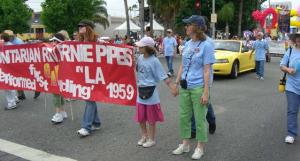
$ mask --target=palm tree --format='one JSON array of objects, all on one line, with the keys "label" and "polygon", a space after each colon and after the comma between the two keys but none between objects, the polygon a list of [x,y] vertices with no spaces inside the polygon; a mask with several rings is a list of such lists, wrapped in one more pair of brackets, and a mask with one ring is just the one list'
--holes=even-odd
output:
[{"label": "palm tree", "polygon": [[141,29],[141,37],[144,37],[144,28],[145,24],[144,19],[144,0],[138,0],[139,4],[139,18]]},{"label": "palm tree", "polygon": [[129,13],[127,12],[129,12],[127,0],[124,0],[125,10],[126,15],[127,29],[127,35],[130,35],[130,19],[129,21],[130,17],[129,19]]},{"label": "palm tree", "polygon": [[153,11],[158,18],[163,22],[164,22],[164,26],[167,28],[174,28],[175,24],[175,21],[176,15],[178,12],[180,8],[180,4],[182,0],[151,0],[152,5],[153,9]]},{"label": "palm tree", "polygon": [[244,0],[240,0],[239,8],[238,23],[238,36],[241,37],[241,32],[242,22],[243,8]]},{"label": "palm tree", "polygon": [[225,29],[226,35],[227,40],[229,37],[229,22],[233,20],[234,14],[234,4],[232,2],[228,2],[228,3],[224,5],[218,13],[218,16],[221,22],[222,21],[226,23],[226,25]]},{"label": "palm tree", "polygon": [[99,23],[100,24],[105,28],[107,28],[109,26],[109,22],[107,18],[108,17],[107,8],[106,10],[106,5],[107,5],[105,0],[94,0],[93,3],[94,9],[95,11],[92,19],[95,23]]}]

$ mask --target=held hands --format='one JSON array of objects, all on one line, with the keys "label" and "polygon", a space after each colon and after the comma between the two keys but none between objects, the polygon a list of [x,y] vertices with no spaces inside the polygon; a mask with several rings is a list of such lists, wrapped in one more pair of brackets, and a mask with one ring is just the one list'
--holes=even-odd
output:
[{"label": "held hands", "polygon": [[172,83],[171,85],[170,83],[170,90],[173,96],[175,97],[179,94],[178,93],[177,85]]}]

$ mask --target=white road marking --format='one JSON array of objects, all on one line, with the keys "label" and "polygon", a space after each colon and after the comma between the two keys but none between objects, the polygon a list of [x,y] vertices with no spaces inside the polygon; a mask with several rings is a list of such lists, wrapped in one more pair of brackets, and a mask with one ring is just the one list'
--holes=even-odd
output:
[{"label": "white road marking", "polygon": [[76,161],[76,160],[69,158],[59,156],[51,154],[48,153],[43,151],[32,148],[26,146],[11,142],[6,140],[0,139],[0,151],[2,151],[28,160],[33,161]]}]

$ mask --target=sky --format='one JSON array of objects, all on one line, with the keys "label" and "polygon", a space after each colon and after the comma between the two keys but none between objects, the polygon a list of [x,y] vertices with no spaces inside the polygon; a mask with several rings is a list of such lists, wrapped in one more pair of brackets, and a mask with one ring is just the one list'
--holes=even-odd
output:
[{"label": "sky", "polygon": [[[108,14],[114,16],[125,17],[124,0],[106,0],[107,4],[107,6]],[[40,4],[45,0],[28,0],[26,3],[28,4],[30,8],[31,8],[35,11],[41,11],[41,8]],[[300,0],[289,0],[292,2],[292,7],[294,8],[298,8],[296,7],[300,6]],[[132,6],[134,4],[138,4],[138,0],[127,0],[128,2],[128,6]],[[272,2],[282,2],[287,0],[270,0],[272,4]],[[134,14],[133,12],[132,14]],[[135,14],[137,14],[136,12]]]},{"label": "sky", "polygon": [[[109,15],[115,16],[124,17],[125,13],[124,0],[106,0],[107,6],[107,10]],[[43,0],[28,0],[26,3],[28,4],[30,8],[31,8],[35,11],[41,11],[41,7],[40,4],[45,1]],[[127,0],[128,2],[128,6],[132,6],[134,4],[138,4],[138,0]]]}]

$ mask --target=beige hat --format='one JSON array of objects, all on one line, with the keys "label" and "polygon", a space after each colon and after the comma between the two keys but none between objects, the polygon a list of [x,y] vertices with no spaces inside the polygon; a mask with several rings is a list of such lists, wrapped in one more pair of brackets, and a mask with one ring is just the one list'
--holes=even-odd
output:
[{"label": "beige hat", "polygon": [[66,40],[70,40],[70,38],[68,32],[65,30],[60,30],[62,31],[57,32],[63,35],[65,39]]},{"label": "beige hat", "polygon": [[173,33],[173,30],[172,29],[168,29],[165,31],[172,33]]},{"label": "beige hat", "polygon": [[12,30],[4,30],[4,33],[8,34],[10,36],[14,36],[14,34]]}]

